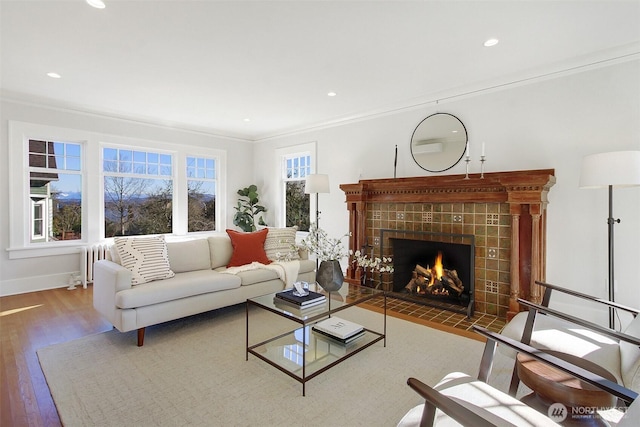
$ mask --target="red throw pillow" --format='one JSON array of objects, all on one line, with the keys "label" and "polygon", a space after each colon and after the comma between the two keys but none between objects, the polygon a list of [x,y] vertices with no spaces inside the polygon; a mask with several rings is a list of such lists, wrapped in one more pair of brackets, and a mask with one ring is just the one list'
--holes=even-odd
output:
[{"label": "red throw pillow", "polygon": [[228,229],[226,231],[231,240],[233,251],[232,255],[227,267],[231,267],[245,265],[254,262],[258,262],[266,265],[271,263],[265,252],[264,245],[268,232],[266,228],[262,230],[254,232],[240,232]]}]

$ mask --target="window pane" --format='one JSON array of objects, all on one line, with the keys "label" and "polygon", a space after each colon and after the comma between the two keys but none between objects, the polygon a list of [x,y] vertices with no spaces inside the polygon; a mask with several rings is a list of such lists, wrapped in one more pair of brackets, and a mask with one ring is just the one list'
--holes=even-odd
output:
[{"label": "window pane", "polygon": [[187,164],[187,177],[199,179],[189,179],[187,183],[188,197],[188,232],[207,231],[211,231],[215,230],[215,202],[216,188],[217,184],[215,180],[215,159],[202,157],[189,157]]},{"label": "window pane", "polygon": [[132,159],[132,151],[126,150],[119,150],[119,160],[120,162],[124,162],[131,161]]},{"label": "window pane", "polygon": [[207,231],[211,231],[215,230],[215,203],[216,199],[215,182],[196,180],[188,180],[188,232]]},{"label": "window pane", "polygon": [[82,182],[81,175],[73,174],[60,174],[58,182],[52,182],[51,189],[51,194],[53,202],[52,209],[52,235],[55,240],[76,240],[81,239],[82,199]]},{"label": "window pane", "polygon": [[80,145],[78,144],[67,144],[66,149],[66,155],[69,157],[80,157]]},{"label": "window pane", "polygon": [[172,233],[172,201],[173,193],[172,189],[173,183],[169,180],[106,176],[104,180],[105,230],[105,237],[124,235],[138,235]]},{"label": "window pane", "polygon": [[82,226],[82,177],[81,170],[82,166],[81,157],[81,144],[75,143],[29,140],[29,191],[28,195],[31,205],[31,243],[42,243],[65,240],[81,240]]},{"label": "window pane", "polygon": [[66,161],[66,170],[71,170],[80,171],[81,169],[81,165],[80,158],[69,157]]},{"label": "window pane", "polygon": [[133,160],[134,162],[138,162],[145,163],[146,161],[146,152],[134,151],[133,156]]},{"label": "window pane", "polygon": [[103,158],[105,161],[109,160],[113,160],[113,161],[117,160],[117,151],[116,149],[108,148],[104,148],[103,153]]},{"label": "window pane", "polygon": [[286,226],[288,227],[297,226],[299,231],[309,231],[310,219],[310,203],[309,194],[304,193],[305,180],[300,180],[298,181],[286,181]]}]

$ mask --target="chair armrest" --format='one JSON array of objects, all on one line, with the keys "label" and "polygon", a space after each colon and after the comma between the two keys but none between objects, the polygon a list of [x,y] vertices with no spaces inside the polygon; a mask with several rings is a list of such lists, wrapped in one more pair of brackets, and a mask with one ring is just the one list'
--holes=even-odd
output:
[{"label": "chair armrest", "polygon": [[[490,331],[484,328],[474,325],[473,328],[477,333],[484,336],[488,339],[487,343],[491,341],[505,345],[512,348],[521,353],[526,354],[536,359],[546,363],[575,377],[613,395],[614,396],[627,402],[632,402],[638,397],[638,393],[593,373],[545,352],[502,335]],[[483,359],[482,364],[487,363]]]},{"label": "chair armrest", "polygon": [[444,395],[420,381],[414,378],[409,378],[406,383],[422,397],[425,399],[425,407],[421,423],[421,427],[432,426],[434,421],[435,413],[437,407],[450,417],[461,424],[466,426],[491,427],[495,425],[449,397]]},{"label": "chair armrest", "polygon": [[640,310],[619,304],[615,302],[593,296],[544,282],[540,281],[535,281],[536,284],[546,287],[543,303],[542,306],[548,306],[548,302],[551,290],[555,290],[570,295],[606,305],[610,307],[618,309],[632,313],[634,317],[640,313]]},{"label": "chair armrest", "polygon": [[619,332],[573,316],[522,299],[516,300],[521,304],[526,306],[533,310],[559,318],[595,331],[603,335],[606,335],[616,339],[640,346],[640,339],[630,335]]}]

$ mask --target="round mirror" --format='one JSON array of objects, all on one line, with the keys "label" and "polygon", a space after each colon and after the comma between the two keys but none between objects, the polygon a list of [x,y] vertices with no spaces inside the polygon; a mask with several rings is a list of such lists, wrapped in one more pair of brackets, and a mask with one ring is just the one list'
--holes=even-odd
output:
[{"label": "round mirror", "polygon": [[455,116],[445,113],[436,113],[426,118],[418,124],[413,133],[410,146],[412,155],[416,163],[422,168],[431,172],[441,172],[450,169],[462,159],[467,145],[467,132],[462,122]]}]

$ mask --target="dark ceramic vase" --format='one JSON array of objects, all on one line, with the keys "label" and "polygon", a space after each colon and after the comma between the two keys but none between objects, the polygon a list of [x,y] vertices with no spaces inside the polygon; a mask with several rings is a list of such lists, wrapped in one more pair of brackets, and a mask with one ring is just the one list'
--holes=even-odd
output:
[{"label": "dark ceramic vase", "polygon": [[317,283],[327,292],[333,292],[340,289],[344,281],[344,277],[339,260],[329,260],[327,261],[322,261],[319,266],[316,276]]}]

